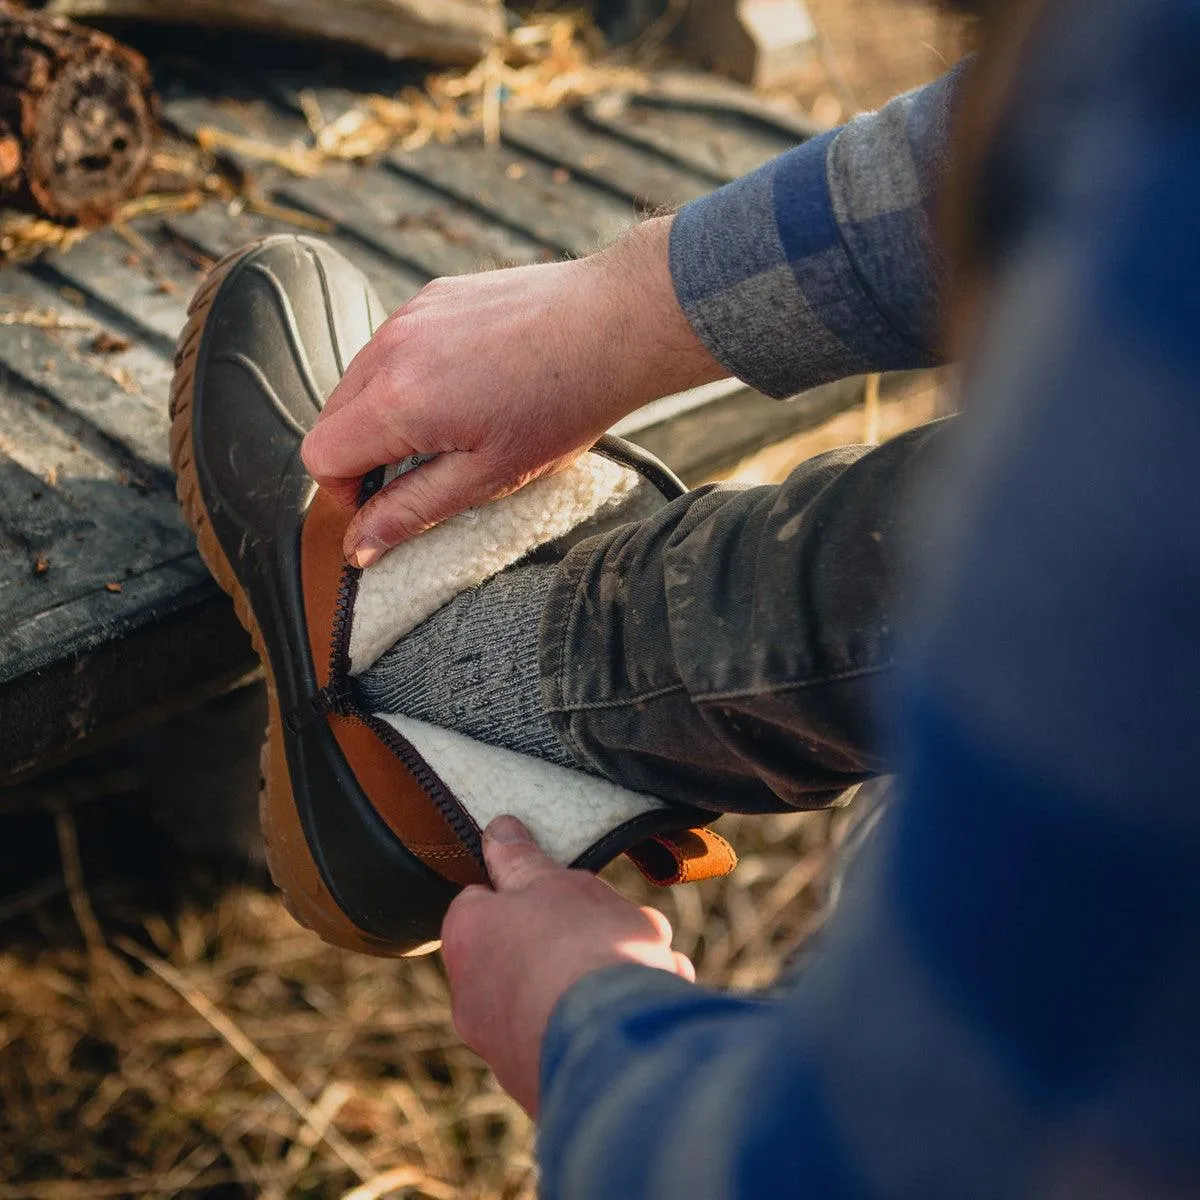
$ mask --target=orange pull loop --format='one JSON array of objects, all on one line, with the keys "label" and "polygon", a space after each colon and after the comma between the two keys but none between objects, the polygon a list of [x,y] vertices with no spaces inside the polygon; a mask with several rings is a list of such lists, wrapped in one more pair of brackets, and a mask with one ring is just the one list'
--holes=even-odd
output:
[{"label": "orange pull loop", "polygon": [[701,827],[661,833],[630,848],[626,854],[651,883],[665,887],[723,877],[731,873],[737,865],[737,853],[724,838],[709,829]]}]

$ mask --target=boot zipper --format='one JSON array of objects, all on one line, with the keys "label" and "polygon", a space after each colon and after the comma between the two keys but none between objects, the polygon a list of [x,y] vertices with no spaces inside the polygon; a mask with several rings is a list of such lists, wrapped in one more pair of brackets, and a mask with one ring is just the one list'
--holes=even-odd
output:
[{"label": "boot zipper", "polygon": [[327,704],[320,716],[332,713],[360,721],[373,731],[396,756],[429,796],[456,836],[479,862],[483,863],[482,848],[479,831],[438,776],[431,769],[416,749],[395,729],[361,707],[355,699],[351,680],[349,643],[352,611],[362,572],[357,568],[345,565],[339,586],[333,621],[329,683],[309,704]]},{"label": "boot zipper", "polygon": [[[362,722],[390,749],[428,795],[447,822],[452,832],[482,865],[483,859],[480,831],[413,745],[391,726],[363,708],[356,702],[350,672],[350,626],[361,570],[347,565],[342,569],[332,626],[329,683],[283,718],[291,733],[300,734],[332,714]],[[596,445],[593,451],[643,476],[669,500],[687,491],[685,485],[655,458],[617,437],[605,436]],[[389,481],[389,477],[415,468],[431,456],[415,456],[401,464],[395,473],[379,468],[364,480],[360,506]]]}]

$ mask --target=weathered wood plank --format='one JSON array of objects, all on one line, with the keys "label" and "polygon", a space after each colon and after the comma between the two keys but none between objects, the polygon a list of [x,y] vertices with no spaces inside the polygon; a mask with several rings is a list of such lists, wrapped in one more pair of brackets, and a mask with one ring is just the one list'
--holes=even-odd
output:
[{"label": "weathered wood plank", "polygon": [[550,165],[566,167],[578,176],[624,197],[643,211],[678,207],[711,192],[712,181],[667,161],[656,153],[615,140],[576,118],[564,118],[564,113],[532,113],[506,118],[502,127],[504,141],[518,151],[539,157]]},{"label": "weathered wood plank", "polygon": [[136,596],[134,586],[124,592],[123,624],[100,626],[94,621],[95,605],[113,600],[107,593],[57,610],[43,629],[45,645],[59,652],[23,662],[21,674],[10,683],[6,673],[9,664],[0,658],[0,787],[21,780],[82,749],[168,718],[228,689],[253,668],[256,660],[225,596],[220,595],[195,556],[186,575],[182,566],[163,569],[158,578],[144,577],[145,594]]},{"label": "weathered wood plank", "polygon": [[[43,555],[48,569],[35,577],[31,560],[27,586],[7,590],[0,613],[0,661],[6,670],[33,653],[60,653],[52,639],[68,635],[60,610],[65,605],[93,596],[97,598],[92,622],[121,624],[128,616],[122,599],[127,583],[167,563],[189,559],[194,553],[194,542],[175,509],[172,500],[163,494],[146,495],[116,481],[78,481],[71,491],[86,506],[76,527],[30,546],[31,555]],[[109,590],[109,584],[120,586],[123,591]]]},{"label": "weathered wood plank", "polygon": [[117,382],[69,353],[48,331],[32,328],[4,329],[5,338],[0,343],[0,387],[7,371],[49,400],[94,427],[125,453],[165,479],[169,477],[168,422],[164,403],[154,404],[142,396],[123,389]]},{"label": "weathered wood plank", "polygon": [[161,246],[150,261],[110,230],[93,236],[43,266],[44,274],[84,293],[90,309],[130,329],[147,334],[168,357],[185,321],[188,300],[202,279],[202,273]]},{"label": "weathered wood plank", "polygon": [[[216,104],[206,97],[185,93],[166,97],[162,106],[164,124],[189,139],[198,139],[207,128],[285,148],[295,141],[303,145],[310,139],[307,127],[296,115],[272,107],[267,100],[256,94],[239,94],[237,99],[228,96],[222,104]],[[261,156],[232,145],[220,147],[219,156],[245,175],[266,180],[273,179],[278,172]]]},{"label": "weathered wood plank", "polygon": [[[139,395],[154,407],[165,409],[173,367],[172,358],[157,341],[151,343],[103,321],[99,316],[64,296],[62,288],[42,281],[27,270],[10,270],[3,273],[0,288],[0,321],[24,311],[52,313],[64,317],[64,323],[51,332],[53,342],[67,354],[104,375],[132,394]],[[0,331],[0,361],[4,359],[3,349],[21,327],[10,326]]]},{"label": "weathered wood plank", "polygon": [[[192,212],[173,216],[165,223],[174,233],[212,258],[219,259],[256,239],[276,234],[303,234],[309,231],[289,223],[246,212],[232,213],[220,204],[214,203]],[[382,258],[353,239],[340,234],[323,236],[349,260],[361,269],[375,287],[388,311],[400,307],[415,295],[427,280],[414,271]]]},{"label": "weathered wood plank", "polygon": [[615,240],[637,220],[633,207],[608,192],[572,178],[567,170],[556,171],[544,163],[502,145],[489,150],[473,142],[452,146],[431,144],[414,151],[397,150],[388,155],[388,163],[401,174],[428,184],[560,252],[573,255],[585,255]]},{"label": "weathered wood plank", "polygon": [[[47,484],[42,476],[34,473],[6,454],[3,447],[9,438],[0,435],[0,528],[13,540],[33,551],[73,531],[87,523],[87,519],[69,504],[63,495]],[[4,611],[3,590],[0,584],[0,612]]]},{"label": "weathered wood plank", "polygon": [[336,222],[345,233],[429,278],[467,273],[489,266],[540,261],[544,248],[535,241],[498,225],[444,195],[385,170],[346,166],[310,180],[282,180],[277,193],[281,199]]},{"label": "weathered wood plank", "polygon": [[68,497],[72,480],[115,479],[128,475],[128,464],[121,463],[119,452],[89,424],[60,409],[34,390],[14,385],[11,379],[0,387],[0,450],[27,472]]},{"label": "weathered wood plank", "polygon": [[[117,557],[124,548],[98,524],[88,534],[92,549],[56,566],[53,546],[48,552],[51,568],[42,579],[31,579],[24,597],[12,597],[0,634],[0,683],[58,658],[121,636],[122,632],[136,627],[139,621],[153,619],[155,606],[170,612],[176,605],[175,594],[193,586],[212,583],[182,528],[174,532],[174,554],[163,553],[170,547],[167,539],[146,548],[147,535],[135,539],[136,554]],[[113,514],[113,505],[104,505],[110,518]],[[109,583],[119,585],[120,591],[108,589]],[[108,555],[107,568],[101,560]]]},{"label": "weathered wood plank", "polygon": [[[500,262],[533,262],[542,257],[544,246],[430,185],[424,177],[407,177],[382,168],[332,163],[315,179],[296,178],[283,171],[266,167],[261,160],[234,147],[221,153],[239,170],[258,177],[274,199],[337,222],[345,234],[393,260],[398,271],[419,274],[419,285],[434,276],[463,273]],[[262,85],[291,107],[283,109],[256,97],[219,109],[192,96],[169,99],[164,106],[166,121],[181,132],[195,138],[206,126],[283,146],[306,143],[310,132],[300,115],[295,86],[269,75]],[[357,97],[341,88],[311,88],[321,108],[332,119],[355,104]]]},{"label": "weathered wood plank", "polygon": [[656,102],[629,96],[609,95],[586,102],[581,110],[585,119],[594,129],[655,152],[665,159],[718,184],[736,179],[796,145],[798,139],[782,129],[776,130],[759,121],[742,117],[735,113],[716,113],[687,106]]}]

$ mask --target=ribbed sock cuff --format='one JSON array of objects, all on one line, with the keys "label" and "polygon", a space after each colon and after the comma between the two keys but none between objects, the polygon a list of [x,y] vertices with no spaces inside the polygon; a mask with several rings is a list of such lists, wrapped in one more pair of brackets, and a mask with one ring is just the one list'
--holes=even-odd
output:
[{"label": "ribbed sock cuff", "polygon": [[542,615],[556,569],[548,565],[525,565],[506,570],[481,585],[462,592],[383,655],[357,681],[361,702],[371,711],[405,716],[457,731],[475,739],[575,769],[581,766],[559,739],[544,711],[539,666],[539,632]]}]

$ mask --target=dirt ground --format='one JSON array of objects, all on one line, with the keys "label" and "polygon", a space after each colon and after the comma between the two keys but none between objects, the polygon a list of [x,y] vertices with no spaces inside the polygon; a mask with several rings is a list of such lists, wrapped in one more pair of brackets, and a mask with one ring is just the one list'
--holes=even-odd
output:
[{"label": "dirt ground", "polygon": [[[106,759],[0,801],[0,1200],[80,1200],[105,1197],[322,1198],[363,1200],[384,1195],[489,1200],[535,1196],[531,1126],[452,1032],[440,961],[380,962],[327,949],[295,925],[249,867],[223,873],[181,851],[154,825],[137,775]],[[677,947],[695,957],[701,980],[743,989],[766,985],[819,919],[821,889],[842,817],[836,813],[723,821],[722,828],[741,851],[742,865],[731,879],[653,896],[634,871],[618,864],[609,876],[628,895],[663,906],[678,932]],[[954,34],[926,8],[871,0],[809,0],[825,46],[798,100],[830,123],[937,73],[954,50]],[[795,461],[837,443],[890,435],[937,412],[938,388],[930,381],[744,463],[745,478],[776,479]]]}]

